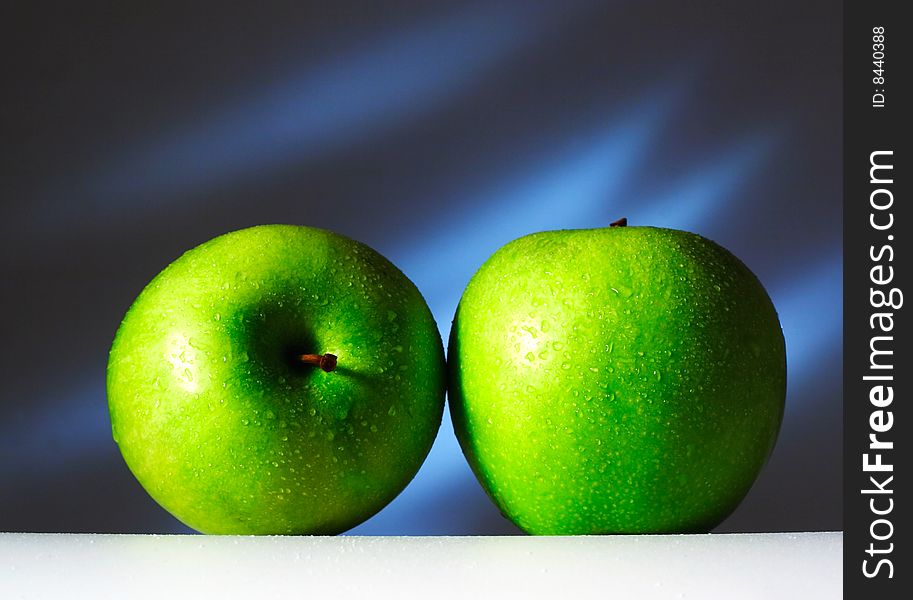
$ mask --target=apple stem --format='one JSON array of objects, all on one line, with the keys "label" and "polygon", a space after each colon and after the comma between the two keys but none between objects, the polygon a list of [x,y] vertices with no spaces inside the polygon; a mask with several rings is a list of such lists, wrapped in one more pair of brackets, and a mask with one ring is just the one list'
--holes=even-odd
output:
[{"label": "apple stem", "polygon": [[623,217],[611,223],[610,222],[610,227],[626,227],[627,225],[627,218]]},{"label": "apple stem", "polygon": [[305,364],[317,366],[327,373],[332,372],[337,367],[337,356],[330,353],[327,353],[322,355],[316,354],[302,354],[297,356],[297,359],[303,364]]}]

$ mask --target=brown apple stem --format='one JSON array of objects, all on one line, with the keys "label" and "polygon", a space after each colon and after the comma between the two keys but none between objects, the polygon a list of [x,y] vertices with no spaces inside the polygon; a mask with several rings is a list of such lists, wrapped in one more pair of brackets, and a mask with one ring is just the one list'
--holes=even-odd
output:
[{"label": "brown apple stem", "polygon": [[627,218],[623,217],[611,223],[610,222],[610,227],[626,227],[627,225]]},{"label": "brown apple stem", "polygon": [[297,356],[297,359],[303,364],[305,364],[317,366],[327,373],[331,372],[336,369],[337,363],[337,356],[327,353],[322,355],[316,354],[302,354]]}]

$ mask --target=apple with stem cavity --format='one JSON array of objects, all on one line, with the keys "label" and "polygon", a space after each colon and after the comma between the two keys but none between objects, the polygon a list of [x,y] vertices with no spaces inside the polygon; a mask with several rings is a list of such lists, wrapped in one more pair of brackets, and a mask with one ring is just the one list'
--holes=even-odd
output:
[{"label": "apple with stem cavity", "polygon": [[429,451],[440,424],[444,401],[445,366],[441,339],[431,313],[416,287],[391,263],[366,245],[330,232],[310,227],[267,225],[225,234],[190,250],[154,278],[129,309],[114,339],[107,371],[108,400],[114,437],[129,468],[152,497],[184,523],[206,533],[261,534],[335,534],[359,524],[390,502],[414,476]]}]

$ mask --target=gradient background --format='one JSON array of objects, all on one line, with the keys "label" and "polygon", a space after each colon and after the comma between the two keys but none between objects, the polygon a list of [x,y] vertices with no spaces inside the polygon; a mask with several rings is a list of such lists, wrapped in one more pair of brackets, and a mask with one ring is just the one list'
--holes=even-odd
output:
[{"label": "gradient background", "polygon": [[[388,2],[172,3],[155,2],[5,3],[2,12],[2,93],[0,97],[0,332],[0,531],[159,532],[188,531],[144,494],[122,461],[109,431],[103,380],[108,348],[121,316],[144,285],[181,252],[223,232],[261,223],[299,223],[332,229],[367,243],[395,262],[423,291],[446,339],[455,306],[472,273],[498,246],[526,233],[547,229],[603,226],[614,219],[696,231],[728,247],[757,273],[778,307],[788,346],[789,390],[785,420],[777,448],[751,493],[720,531],[841,530],[841,4],[823,1],[710,2],[706,1]],[[465,464],[446,415],[440,435],[420,474],[400,497],[353,534],[473,534],[518,532],[490,503]]]}]

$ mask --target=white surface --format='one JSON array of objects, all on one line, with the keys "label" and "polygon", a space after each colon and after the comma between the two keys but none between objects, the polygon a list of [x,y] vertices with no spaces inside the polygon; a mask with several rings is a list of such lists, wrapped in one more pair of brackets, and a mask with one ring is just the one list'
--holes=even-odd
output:
[{"label": "white surface", "polygon": [[0,599],[62,598],[214,598],[223,599],[372,597],[473,598],[551,597],[558,598],[726,598],[840,598],[842,581],[842,533],[804,533],[796,534],[725,534],[662,536],[542,537],[253,537],[34,534],[0,534]]}]

